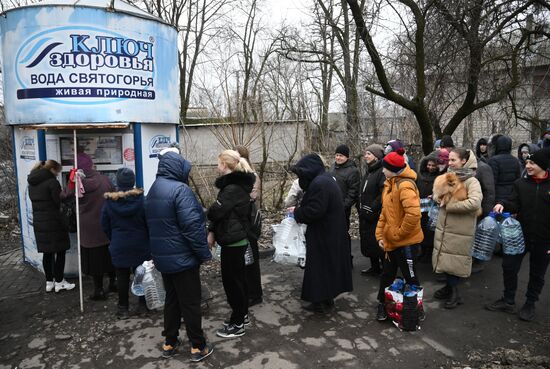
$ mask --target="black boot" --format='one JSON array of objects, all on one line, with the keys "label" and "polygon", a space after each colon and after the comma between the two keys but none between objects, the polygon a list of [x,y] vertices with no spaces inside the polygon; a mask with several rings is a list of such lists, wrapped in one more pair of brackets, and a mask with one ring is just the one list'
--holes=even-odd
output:
[{"label": "black boot", "polygon": [[459,294],[457,286],[453,286],[452,288],[451,286],[451,294],[448,300],[444,303],[444,308],[449,309],[453,309],[462,304],[463,302]]},{"label": "black boot", "polygon": [[449,299],[451,295],[452,290],[450,286],[446,285],[445,286],[438,290],[434,293],[434,296],[436,299],[445,300]]}]

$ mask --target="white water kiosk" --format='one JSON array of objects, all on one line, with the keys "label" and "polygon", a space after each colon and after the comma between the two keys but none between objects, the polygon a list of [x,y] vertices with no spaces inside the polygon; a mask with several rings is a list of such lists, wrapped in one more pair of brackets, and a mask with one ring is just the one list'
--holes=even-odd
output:
[{"label": "white water kiosk", "polygon": [[[99,171],[111,176],[121,167],[129,167],[136,171],[136,185],[148,190],[155,178],[157,167],[157,153],[171,142],[177,141],[180,106],[177,31],[159,19],[121,0],[45,0],[34,5],[10,9],[0,15],[0,24],[5,120],[11,126],[18,188],[20,223],[25,261],[41,270],[41,255],[37,252],[32,225],[32,210],[27,189],[27,176],[37,160],[54,159],[62,164],[63,172],[59,179],[66,186],[66,177],[74,163],[74,148],[77,140],[78,147],[91,155]],[[73,234],[71,250],[67,253],[66,274],[75,276],[78,272],[77,240]]]}]

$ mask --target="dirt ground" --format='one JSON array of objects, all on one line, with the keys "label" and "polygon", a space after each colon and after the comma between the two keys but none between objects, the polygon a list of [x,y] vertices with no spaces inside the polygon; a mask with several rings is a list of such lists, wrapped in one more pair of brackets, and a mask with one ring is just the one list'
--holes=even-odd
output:
[{"label": "dirt ground", "polygon": [[[298,267],[275,264],[268,259],[261,260],[265,302],[252,308],[250,312],[252,323],[243,337],[231,340],[220,339],[214,334],[229,313],[218,270],[215,266],[203,273],[203,281],[211,291],[212,297],[203,319],[203,328],[215,351],[204,363],[189,364],[187,342],[176,357],[167,360],[160,358],[161,335],[163,318],[159,311],[118,321],[115,316],[116,296],[111,294],[106,302],[85,302],[85,312],[81,315],[77,290],[55,294],[42,292],[33,296],[0,300],[0,369],[25,368],[139,368],[143,369],[196,367],[203,368],[365,368],[550,368],[550,294],[546,288],[537,307],[537,321],[529,323],[522,322],[514,315],[483,310],[483,304],[498,297],[501,290],[501,258],[492,259],[485,271],[470,278],[461,286],[465,304],[452,311],[443,310],[440,302],[433,299],[431,294],[439,287],[427,264],[421,264],[419,274],[426,293],[426,320],[418,332],[401,332],[389,322],[380,323],[374,320],[378,278],[361,276],[359,271],[369,264],[358,252],[358,242],[354,240],[355,268],[353,272],[354,291],[340,296],[336,301],[336,311],[322,316],[306,312],[301,308],[300,291],[303,272]],[[518,303],[522,302],[527,280],[527,262],[521,274]],[[91,281],[84,280],[85,295],[91,293]],[[185,331],[180,333],[186,343]]]}]

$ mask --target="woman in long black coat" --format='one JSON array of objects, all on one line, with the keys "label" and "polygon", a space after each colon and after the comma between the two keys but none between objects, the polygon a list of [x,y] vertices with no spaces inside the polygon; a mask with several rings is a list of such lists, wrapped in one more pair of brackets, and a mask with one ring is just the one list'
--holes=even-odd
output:
[{"label": "woman in long black coat", "polygon": [[61,187],[56,177],[60,173],[62,168],[60,164],[52,159],[37,164],[28,176],[27,180],[29,185],[29,196],[32,204],[33,216],[33,226],[38,252],[43,253],[43,266],[46,277],[46,292],[74,289],[75,285],[64,280],[65,254],[70,247],[68,231],[63,221],[60,209],[61,202],[60,197]]},{"label": "woman in long black coat", "polygon": [[364,256],[370,258],[371,264],[371,269],[360,271],[364,275],[380,275],[382,270],[383,258],[383,253],[377,242],[375,234],[377,224],[382,208],[382,194],[386,178],[382,172],[382,160],[384,156],[384,150],[382,146],[374,144],[366,148],[364,157],[367,163],[367,167],[361,183],[360,192],[360,200],[358,205],[359,223],[361,252]]},{"label": "woman in long black coat", "polygon": [[306,256],[307,261],[304,274],[302,289],[302,299],[311,303],[303,308],[311,311],[320,312],[326,312],[334,306],[334,298],[341,293],[352,291],[352,283],[350,249],[348,241],[346,221],[341,192],[334,178],[326,172],[321,158],[315,154],[310,154],[303,157],[291,170],[298,175],[300,187],[306,192],[299,206],[294,211],[295,221],[308,225],[306,233]]}]

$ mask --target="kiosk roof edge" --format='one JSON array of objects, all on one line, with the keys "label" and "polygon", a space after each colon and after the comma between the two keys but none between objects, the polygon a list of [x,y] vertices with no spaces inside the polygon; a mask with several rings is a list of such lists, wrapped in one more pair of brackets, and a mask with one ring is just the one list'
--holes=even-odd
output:
[{"label": "kiosk roof edge", "polygon": [[4,16],[8,13],[19,9],[39,7],[58,6],[65,6],[94,8],[103,9],[107,11],[119,12],[138,17],[162,23],[171,27],[176,28],[161,18],[155,16],[133,5],[121,0],[114,0],[113,5],[111,9],[111,0],[46,0],[22,6],[12,8],[0,13],[0,16]]},{"label": "kiosk roof edge", "polygon": [[97,128],[112,129],[127,128],[130,123],[74,123],[72,124],[46,123],[44,124],[39,124],[21,125],[17,126],[24,129],[46,129],[44,130],[53,129],[73,130],[78,129],[99,129]]}]

